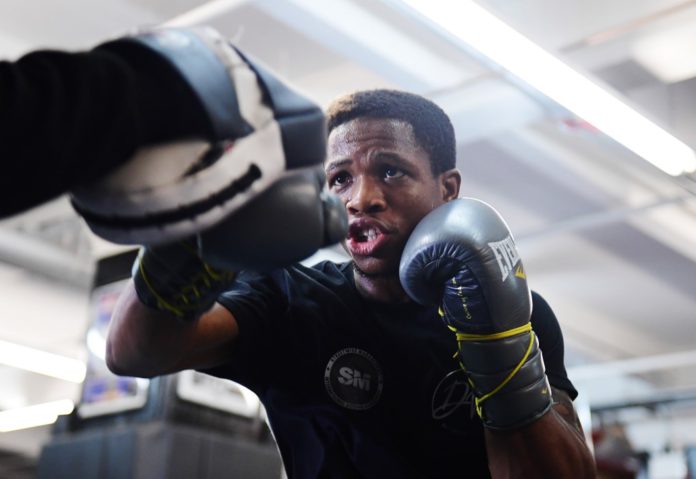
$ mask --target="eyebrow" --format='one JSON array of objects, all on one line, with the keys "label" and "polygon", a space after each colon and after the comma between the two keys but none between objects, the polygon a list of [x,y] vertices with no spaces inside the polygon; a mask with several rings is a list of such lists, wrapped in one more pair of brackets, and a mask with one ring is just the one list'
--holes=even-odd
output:
[{"label": "eyebrow", "polygon": [[351,159],[346,158],[346,159],[337,160],[329,163],[326,167],[325,170],[326,172],[340,168],[352,163]]},{"label": "eyebrow", "polygon": [[400,155],[396,153],[385,151],[381,151],[376,153],[375,158],[382,160],[388,160],[393,161],[404,164],[411,163]]},{"label": "eyebrow", "polygon": [[[374,157],[379,160],[385,160],[392,161],[401,165],[406,166],[410,165],[410,162],[399,155],[395,153],[389,152],[377,152]],[[344,167],[353,163],[353,160],[349,158],[343,158],[345,159],[336,160],[329,163],[325,168],[325,173]]]}]

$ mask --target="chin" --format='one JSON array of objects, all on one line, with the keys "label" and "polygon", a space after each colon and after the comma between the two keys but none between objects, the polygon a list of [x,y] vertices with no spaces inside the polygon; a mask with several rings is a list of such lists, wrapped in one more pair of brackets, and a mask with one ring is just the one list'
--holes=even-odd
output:
[{"label": "chin", "polygon": [[353,257],[353,266],[356,273],[362,277],[375,279],[398,277],[398,263],[387,261],[381,259],[371,258],[367,259],[363,258],[357,260]]},{"label": "chin", "polygon": [[374,301],[385,303],[401,303],[409,300],[401,285],[398,275],[398,268],[391,268],[380,270],[364,271],[354,260],[353,267],[355,282],[359,293],[365,298]]}]

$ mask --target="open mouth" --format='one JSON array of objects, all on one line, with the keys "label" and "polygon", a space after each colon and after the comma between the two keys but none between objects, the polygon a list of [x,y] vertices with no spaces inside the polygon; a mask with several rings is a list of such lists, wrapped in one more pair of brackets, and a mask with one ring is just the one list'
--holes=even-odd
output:
[{"label": "open mouth", "polygon": [[367,221],[358,220],[350,225],[346,242],[349,252],[354,255],[363,256],[367,256],[372,255],[380,249],[384,245],[388,238],[388,234],[384,228]]},{"label": "open mouth", "polygon": [[360,231],[355,237],[356,242],[367,242],[375,240],[380,233],[376,228],[371,228],[365,231]]}]

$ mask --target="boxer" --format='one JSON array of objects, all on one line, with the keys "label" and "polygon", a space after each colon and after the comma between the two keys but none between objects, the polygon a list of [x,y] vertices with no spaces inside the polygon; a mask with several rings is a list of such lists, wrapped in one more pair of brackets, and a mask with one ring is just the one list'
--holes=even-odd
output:
[{"label": "boxer", "polygon": [[[496,210],[474,199],[459,199],[461,176],[455,165],[455,133],[445,113],[433,103],[417,95],[388,89],[354,93],[333,103],[328,112],[328,153],[325,167],[328,189],[339,197],[350,222],[344,243],[351,260],[344,263],[325,261],[311,267],[293,265],[264,272],[231,268],[214,272],[229,276],[181,319],[157,300],[158,287],[144,283],[137,273],[118,303],[108,338],[107,364],[115,373],[148,377],[193,368],[241,383],[256,392],[264,404],[289,478],[594,478],[594,467],[571,401],[578,394],[564,371],[562,333],[553,311],[540,295],[531,291],[513,238]],[[182,278],[187,281],[205,268],[178,268],[172,257],[169,268],[152,268],[151,273],[164,288]],[[253,228],[227,229],[229,240],[253,234]],[[147,253],[138,264],[148,270]],[[259,216],[256,221],[265,228],[267,218]],[[282,240],[269,248],[283,248]]]}]

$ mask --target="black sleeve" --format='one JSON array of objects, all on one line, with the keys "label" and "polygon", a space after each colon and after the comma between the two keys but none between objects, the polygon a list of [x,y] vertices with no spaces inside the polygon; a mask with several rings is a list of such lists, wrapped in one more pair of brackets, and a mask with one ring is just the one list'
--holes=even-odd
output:
[{"label": "black sleeve", "polygon": [[215,376],[233,380],[247,387],[256,393],[262,395],[272,374],[271,368],[279,366],[276,343],[277,337],[275,324],[283,319],[288,308],[285,294],[270,277],[251,273],[242,273],[235,281],[232,289],[224,293],[218,298],[218,302],[229,310],[235,318],[239,329],[239,335],[235,343],[233,355],[229,362],[218,367],[201,370],[201,372]]},{"label": "black sleeve", "polygon": [[571,399],[575,399],[578,393],[571,381],[568,378],[564,362],[564,342],[560,326],[556,317],[553,311],[543,297],[536,292],[532,292],[532,299],[533,309],[531,321],[534,330],[539,340],[540,347],[542,351],[547,376],[551,385],[568,392]]},{"label": "black sleeve", "polygon": [[0,159],[2,170],[0,177],[0,217],[8,216],[44,202],[80,184],[99,177],[130,157],[138,146],[197,133],[204,128],[203,111],[188,88],[166,64],[156,58],[98,47],[94,51],[73,53],[54,51],[38,51],[28,54],[14,62],[0,61]]}]

